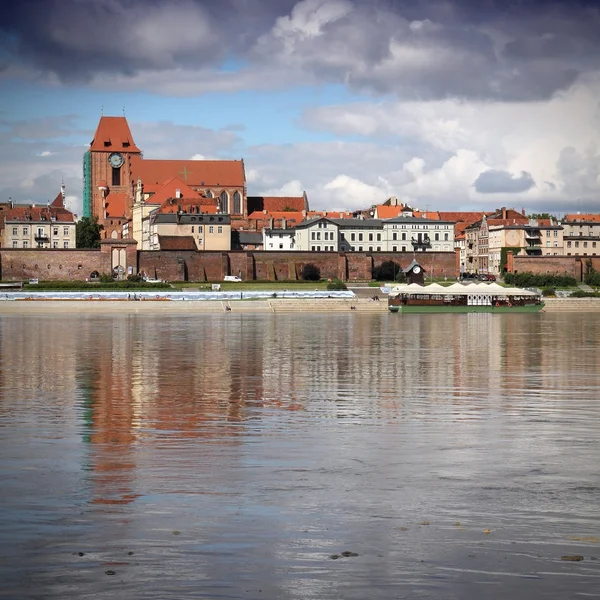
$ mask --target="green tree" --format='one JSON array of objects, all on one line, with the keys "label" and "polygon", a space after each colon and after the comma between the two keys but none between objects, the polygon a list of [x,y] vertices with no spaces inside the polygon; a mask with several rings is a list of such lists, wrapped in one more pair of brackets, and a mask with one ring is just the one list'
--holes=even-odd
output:
[{"label": "green tree", "polygon": [[527,218],[536,220],[539,219],[552,219],[555,217],[549,213],[533,213],[528,215],[527,214]]},{"label": "green tree", "polygon": [[90,218],[88,217],[83,217],[76,223],[76,248],[100,248],[101,232],[103,229],[103,225],[99,224],[97,217]]},{"label": "green tree", "polygon": [[309,263],[304,265],[301,271],[300,275],[303,280],[308,281],[320,281],[320,270],[315,264]]},{"label": "green tree", "polygon": [[398,281],[402,282],[405,281],[405,276],[401,266],[393,261],[384,261],[380,266],[373,269],[373,278],[378,281]]}]

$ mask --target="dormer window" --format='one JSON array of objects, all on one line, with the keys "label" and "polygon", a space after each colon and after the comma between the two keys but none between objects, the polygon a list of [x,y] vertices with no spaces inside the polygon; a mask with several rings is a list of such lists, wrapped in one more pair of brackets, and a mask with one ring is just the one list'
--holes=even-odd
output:
[{"label": "dormer window", "polygon": [[128,141],[124,141],[122,145],[124,146],[122,147],[128,147],[130,146],[130,142]]},{"label": "dormer window", "polygon": [[111,146],[111,142],[109,139],[108,141],[104,141],[104,147],[109,147]]}]

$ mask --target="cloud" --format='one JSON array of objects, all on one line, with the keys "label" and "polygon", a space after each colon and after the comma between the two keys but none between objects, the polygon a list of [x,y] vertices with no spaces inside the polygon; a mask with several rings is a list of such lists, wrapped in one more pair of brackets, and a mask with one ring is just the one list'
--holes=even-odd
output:
[{"label": "cloud", "polygon": [[545,2],[543,14],[535,1],[513,4],[458,2],[434,2],[334,0],[223,0],[219,3],[196,0],[98,0],[90,3],[79,0],[23,0],[1,9],[0,53],[11,60],[3,76],[41,78],[56,85],[84,80],[113,90],[144,89],[174,96],[245,89],[270,89],[314,83],[342,84],[353,90],[382,95],[391,94],[404,100],[461,99],[527,101],[549,98],[600,68],[600,53],[596,35],[600,25],[600,11],[591,3]]},{"label": "cloud", "polygon": [[480,174],[474,182],[474,186],[477,192],[484,194],[509,193],[510,194],[527,191],[536,185],[534,180],[530,173],[523,171],[519,177],[505,171],[490,169]]}]

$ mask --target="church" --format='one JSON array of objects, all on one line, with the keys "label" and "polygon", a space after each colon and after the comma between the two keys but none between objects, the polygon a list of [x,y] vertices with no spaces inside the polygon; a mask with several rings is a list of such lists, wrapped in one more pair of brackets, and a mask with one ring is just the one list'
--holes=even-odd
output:
[{"label": "church", "polygon": [[[96,217],[103,228],[103,238],[122,239],[124,231],[141,245],[142,222],[153,211],[172,198],[180,199],[195,198],[195,204],[203,207],[201,212],[228,215],[232,229],[242,230],[249,229],[249,213],[266,213],[269,209],[269,202],[277,199],[247,196],[244,160],[167,160],[145,159],[142,150],[135,144],[126,116],[102,116],[83,162],[84,177],[83,216]],[[308,211],[308,202],[305,194],[301,196],[285,199],[286,210]]]}]

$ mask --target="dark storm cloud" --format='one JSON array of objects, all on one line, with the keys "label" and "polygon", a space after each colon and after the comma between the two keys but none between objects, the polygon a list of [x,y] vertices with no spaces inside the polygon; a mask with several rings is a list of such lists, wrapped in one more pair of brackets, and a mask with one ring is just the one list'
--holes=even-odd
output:
[{"label": "dark storm cloud", "polygon": [[239,87],[267,82],[271,86],[310,82],[341,83],[354,89],[414,99],[463,98],[467,99],[526,100],[543,99],[569,87],[581,74],[600,69],[600,10],[590,2],[559,3],[522,0],[518,3],[449,1],[383,0],[214,0],[26,0],[3,4],[0,14],[0,53],[11,58],[11,64],[56,74],[63,82],[90,80],[99,75],[137,75],[136,84],[143,87],[158,72],[175,79],[177,69],[189,77],[205,68],[218,69],[226,60],[242,65]]},{"label": "dark storm cloud", "polygon": [[517,177],[505,171],[497,170],[489,170],[480,174],[474,183],[474,186],[477,192],[486,194],[503,193],[517,193],[524,192],[535,186],[535,182],[530,173],[523,171],[519,177]]}]

